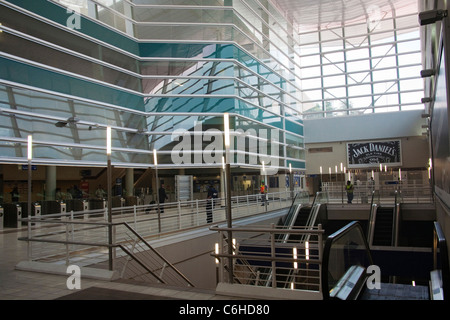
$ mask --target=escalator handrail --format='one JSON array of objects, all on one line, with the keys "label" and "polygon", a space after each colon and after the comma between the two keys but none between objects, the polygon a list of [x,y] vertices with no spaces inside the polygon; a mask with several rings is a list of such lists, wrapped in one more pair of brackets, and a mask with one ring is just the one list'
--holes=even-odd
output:
[{"label": "escalator handrail", "polygon": [[395,247],[399,246],[398,245],[399,236],[400,228],[400,221],[401,221],[400,217],[401,211],[400,213],[401,207],[400,208],[401,201],[398,200],[401,199],[401,194],[397,191],[399,190],[395,190],[394,208],[393,215],[393,224],[392,233],[393,231],[392,238],[392,245]]},{"label": "escalator handrail", "polygon": [[437,251],[438,247],[440,251],[440,257],[442,272],[442,286],[444,293],[444,300],[450,300],[450,272],[448,256],[448,249],[445,235],[438,221],[434,221],[434,238],[435,240],[433,244],[433,265],[434,269],[437,269],[437,257],[436,259]]},{"label": "escalator handrail", "polygon": [[365,248],[369,258],[369,264],[372,265],[373,261],[369,246],[363,230],[360,223],[357,221],[353,221],[348,224],[329,236],[328,237],[325,243],[323,253],[321,273],[321,282],[323,298],[324,300],[328,300],[330,298],[328,284],[328,269],[330,257],[330,252],[333,242],[334,242],[341,238],[354,229],[359,229],[360,233],[361,233]]},{"label": "escalator handrail", "polygon": [[296,206],[296,203],[297,197],[301,197],[302,196],[302,192],[300,192],[296,194],[292,201],[292,203],[287,214],[286,215],[286,219],[284,222],[284,227],[289,227],[290,229],[295,221],[296,216],[300,207],[302,207],[302,203],[298,203]]},{"label": "escalator handrail", "polygon": [[368,221],[367,229],[366,238],[369,239],[369,236],[371,232],[371,222],[374,218],[373,210],[374,206],[374,201],[375,193],[378,191],[374,190],[373,189],[371,198],[370,211]]}]

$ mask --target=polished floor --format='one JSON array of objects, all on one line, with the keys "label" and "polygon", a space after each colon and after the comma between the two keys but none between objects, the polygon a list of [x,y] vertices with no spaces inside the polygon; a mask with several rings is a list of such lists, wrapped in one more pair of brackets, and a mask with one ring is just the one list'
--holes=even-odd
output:
[{"label": "polished floor", "polygon": [[68,276],[16,270],[15,267],[18,263],[27,259],[27,243],[17,239],[26,235],[26,229],[6,229],[0,231],[0,300],[124,300],[152,300],[173,299],[196,300],[222,300],[231,298],[217,295],[212,291],[193,289],[181,290],[160,285],[145,286],[123,281],[107,281],[81,278],[81,288],[70,290],[67,286]]}]

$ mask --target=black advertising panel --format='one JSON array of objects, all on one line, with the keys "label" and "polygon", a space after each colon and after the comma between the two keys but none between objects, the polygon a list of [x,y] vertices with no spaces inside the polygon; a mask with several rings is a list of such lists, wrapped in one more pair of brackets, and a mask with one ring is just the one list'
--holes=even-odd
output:
[{"label": "black advertising panel", "polygon": [[380,164],[392,166],[399,166],[402,164],[401,157],[401,144],[400,140],[392,140],[390,141],[379,141],[356,143],[347,143],[347,150],[348,168],[366,168],[379,166]]}]

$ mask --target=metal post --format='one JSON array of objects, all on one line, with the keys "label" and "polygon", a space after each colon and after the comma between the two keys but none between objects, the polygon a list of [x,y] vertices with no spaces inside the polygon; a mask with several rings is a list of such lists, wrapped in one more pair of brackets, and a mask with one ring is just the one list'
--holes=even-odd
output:
[{"label": "metal post", "polygon": [[232,221],[231,198],[231,167],[230,162],[229,164],[227,160],[226,169],[226,178],[227,176],[226,187],[227,190],[226,195],[226,209],[227,227],[229,228],[228,235],[228,245],[229,263],[228,261],[229,267],[229,282],[232,283],[234,282],[233,277],[234,279],[233,272],[233,264],[232,257],[233,253],[232,242],[232,230],[231,232],[232,225]]},{"label": "metal post", "polygon": [[111,156],[112,155],[108,154],[107,167],[107,175],[108,195],[107,202],[108,228],[109,260],[109,270],[112,271],[113,269],[113,258],[112,243],[113,245],[112,238],[112,175]]},{"label": "metal post", "polygon": [[[32,136],[28,135],[27,153],[28,165],[28,190],[27,203],[28,233],[28,237],[30,240],[32,236],[31,233],[31,203],[32,181],[32,166],[31,168],[32,162]],[[28,255],[29,259],[31,256],[31,252],[32,248],[31,245],[31,241],[28,241]],[[18,221],[18,227],[20,227],[21,223],[21,222]]]},{"label": "metal post", "polygon": [[290,196],[293,201],[294,198],[294,179],[293,174],[291,171],[289,175],[290,185]]},{"label": "metal post", "polygon": [[[271,232],[270,236],[271,242],[271,253],[272,263],[271,261],[272,269],[272,275],[271,273],[272,279],[272,288],[276,288],[277,284],[276,279],[276,265],[275,256],[276,258],[275,249],[275,236],[274,232]],[[275,225],[273,224],[271,224],[271,228],[274,229],[275,229]]]},{"label": "metal post", "polygon": [[158,224],[158,228],[160,234],[161,232],[161,215],[160,206],[159,189],[159,185],[158,168],[157,153],[156,149],[153,149],[154,162],[155,170],[155,184],[156,188],[157,204]]},{"label": "metal post", "polygon": [[225,164],[226,188],[226,216],[228,231],[228,252],[229,256],[228,260],[229,268],[229,283],[234,283],[233,268],[233,262],[232,257],[233,253],[232,242],[232,230],[231,232],[232,224],[231,196],[231,176],[230,153],[230,135],[229,114],[225,112],[224,117],[224,143],[226,151],[225,158],[226,166]]},{"label": "metal post", "polygon": [[111,153],[112,149],[111,136],[111,129],[108,125],[106,135],[106,142],[107,164],[107,201],[108,235],[108,242],[109,246],[108,250],[109,254],[109,270],[112,271],[113,269],[113,251],[112,246],[113,242],[112,235],[112,176]]},{"label": "metal post", "polygon": [[29,223],[30,223],[31,219],[31,198],[32,180],[31,161],[31,159],[28,159],[28,185],[27,210],[27,215]]}]

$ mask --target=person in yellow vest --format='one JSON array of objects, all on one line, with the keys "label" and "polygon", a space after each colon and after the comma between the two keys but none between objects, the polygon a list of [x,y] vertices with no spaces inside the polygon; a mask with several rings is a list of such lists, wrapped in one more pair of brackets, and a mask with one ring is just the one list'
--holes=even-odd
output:
[{"label": "person in yellow vest", "polygon": [[351,204],[353,199],[353,195],[354,187],[352,183],[350,182],[352,181],[347,181],[346,190],[348,202],[347,203]]}]

